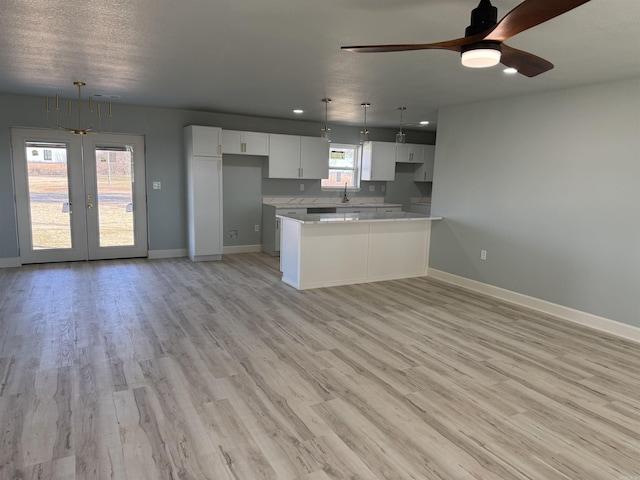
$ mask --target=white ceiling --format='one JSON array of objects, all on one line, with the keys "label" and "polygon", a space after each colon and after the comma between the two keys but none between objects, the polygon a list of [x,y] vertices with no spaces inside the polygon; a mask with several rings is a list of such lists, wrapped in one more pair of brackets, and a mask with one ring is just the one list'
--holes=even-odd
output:
[{"label": "white ceiling", "polygon": [[[443,106],[640,76],[640,4],[639,0],[593,1],[510,39],[506,44],[536,54],[556,64],[554,69],[535,78],[504,74],[501,67],[481,70],[462,68],[458,54],[446,51],[425,51],[357,54],[339,50],[341,45],[436,42],[461,37],[478,0],[110,0],[79,2],[75,0],[3,0],[0,21],[0,93],[75,96],[74,80],[87,82],[86,94],[98,93],[120,95],[120,103],[161,106],[282,118],[293,118],[322,122],[324,114],[323,96],[334,99],[329,108],[330,123],[362,125],[362,102],[369,102],[368,124],[372,126],[396,126],[399,122],[398,106],[406,106],[405,121],[435,120],[437,108]],[[518,4],[520,0],[493,0],[500,18]],[[294,116],[293,108],[303,108],[306,114]]]}]

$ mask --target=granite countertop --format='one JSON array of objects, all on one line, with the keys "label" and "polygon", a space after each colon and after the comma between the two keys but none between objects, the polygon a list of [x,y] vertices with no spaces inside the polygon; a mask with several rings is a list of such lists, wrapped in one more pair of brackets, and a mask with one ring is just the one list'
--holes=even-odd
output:
[{"label": "granite countertop", "polygon": [[282,215],[276,215],[280,218],[284,218],[304,224],[330,224],[350,222],[357,222],[361,221],[368,222],[410,221],[422,221],[441,220],[443,217],[434,217],[406,212],[376,213],[348,213],[342,214],[338,213],[322,214],[309,214],[296,216]]}]

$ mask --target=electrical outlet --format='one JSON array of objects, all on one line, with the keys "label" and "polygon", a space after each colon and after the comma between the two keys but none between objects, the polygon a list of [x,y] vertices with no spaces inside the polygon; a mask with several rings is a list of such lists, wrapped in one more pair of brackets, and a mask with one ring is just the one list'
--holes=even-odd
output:
[{"label": "electrical outlet", "polygon": [[480,257],[481,260],[486,261],[487,259],[487,251],[485,250],[481,250]]},{"label": "electrical outlet", "polygon": [[160,190],[161,188],[161,182],[157,181],[154,181],[152,184],[152,188],[155,190]]},{"label": "electrical outlet", "polygon": [[254,230],[255,232],[259,232],[260,230],[260,226],[256,224],[255,226],[254,224]]},{"label": "electrical outlet", "polygon": [[235,239],[238,238],[238,230],[228,230],[228,233],[227,238],[231,239]]},{"label": "electrical outlet", "polygon": [[375,185],[370,185],[369,187],[369,191],[372,192],[376,191],[375,190]]},{"label": "electrical outlet", "polygon": [[300,186],[300,191],[304,191],[305,185],[304,187],[304,183],[301,183]]}]

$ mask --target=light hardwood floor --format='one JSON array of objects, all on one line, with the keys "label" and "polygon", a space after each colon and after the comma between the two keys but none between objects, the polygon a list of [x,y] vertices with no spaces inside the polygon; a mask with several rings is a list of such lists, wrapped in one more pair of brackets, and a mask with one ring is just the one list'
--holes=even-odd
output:
[{"label": "light hardwood floor", "polygon": [[192,263],[185,259],[112,261],[35,266],[0,270],[0,479],[215,479],[230,480],[425,479],[468,480],[519,479],[640,480],[640,346],[425,278],[297,292],[280,281],[277,260],[262,254],[225,255],[223,262]]}]

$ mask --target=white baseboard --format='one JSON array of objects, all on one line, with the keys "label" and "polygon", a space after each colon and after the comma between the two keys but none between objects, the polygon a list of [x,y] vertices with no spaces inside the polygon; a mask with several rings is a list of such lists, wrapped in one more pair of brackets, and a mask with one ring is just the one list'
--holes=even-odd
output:
[{"label": "white baseboard", "polygon": [[16,258],[0,258],[0,268],[10,268],[19,267],[22,265],[19,257],[14,257]]},{"label": "white baseboard", "polygon": [[186,249],[174,249],[170,250],[148,250],[148,259],[156,259],[173,258],[186,257],[188,253]]},{"label": "white baseboard", "polygon": [[261,243],[256,245],[250,245],[228,246],[223,246],[223,254],[251,253],[258,252],[262,252],[262,247]]},{"label": "white baseboard", "polygon": [[553,315],[572,322],[636,342],[640,343],[640,328],[584,312],[501,288],[435,269],[429,267],[428,272],[429,277],[449,283],[502,300],[536,310],[543,313]]}]

